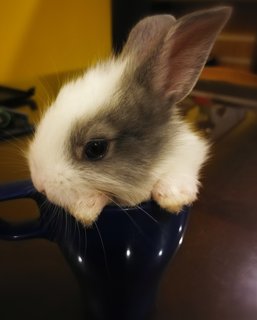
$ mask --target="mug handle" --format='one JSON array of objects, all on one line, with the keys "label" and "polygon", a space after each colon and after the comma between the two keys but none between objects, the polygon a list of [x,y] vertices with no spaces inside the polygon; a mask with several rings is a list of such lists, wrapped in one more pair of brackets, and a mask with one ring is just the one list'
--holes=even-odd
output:
[{"label": "mug handle", "polygon": [[[28,222],[20,223],[10,223],[0,218],[0,239],[5,240],[21,240],[39,238],[45,237],[42,226],[40,216],[39,218]],[[33,200],[38,204],[38,199],[39,195],[30,180],[24,180],[0,185],[0,202],[11,200],[29,198]]]}]

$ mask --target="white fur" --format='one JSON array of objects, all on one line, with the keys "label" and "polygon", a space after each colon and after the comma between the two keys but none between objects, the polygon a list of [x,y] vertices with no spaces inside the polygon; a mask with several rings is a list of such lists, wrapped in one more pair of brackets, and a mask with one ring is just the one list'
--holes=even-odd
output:
[{"label": "white fur", "polygon": [[174,141],[175,145],[171,146],[168,156],[156,169],[155,177],[159,177],[156,182],[153,188],[152,193],[153,198],[158,202],[160,206],[172,212],[179,212],[184,205],[189,204],[196,200],[200,182],[199,183],[200,170],[207,159],[209,150],[207,142],[191,130],[185,122],[177,123],[179,130]]},{"label": "white fur", "polygon": [[[88,186],[85,191],[84,181],[80,177],[80,173],[70,166],[66,158],[64,145],[68,141],[74,122],[82,117],[86,120],[95,114],[99,112],[99,109],[104,107],[111,98],[117,89],[127,61],[115,60],[110,60],[105,63],[99,64],[87,72],[81,77],[65,85],[61,90],[56,100],[49,108],[44,115],[38,126],[34,139],[31,144],[29,149],[28,158],[32,180],[36,188],[40,191],[45,191],[49,200],[66,208],[71,211],[76,209],[75,214],[79,220],[84,220],[80,217],[85,210],[93,222],[96,217],[96,208],[99,213],[108,200],[99,193],[92,194],[92,190]],[[81,193],[77,190],[82,190]],[[95,208],[92,205],[94,202]]]},{"label": "white fur", "polygon": [[[34,143],[35,153],[38,153],[38,157],[42,157],[42,150],[46,144],[50,154],[47,154],[47,158],[54,155],[60,156],[60,152],[58,152],[67,138],[75,120],[82,117],[86,120],[98,112],[111,98],[118,86],[126,65],[126,61],[117,60],[119,61],[110,60],[108,62],[100,64],[86,72],[83,76],[64,85],[60,91],[55,102],[48,108],[37,129],[37,133],[35,139],[38,143]],[[40,150],[37,150],[36,144]]]}]

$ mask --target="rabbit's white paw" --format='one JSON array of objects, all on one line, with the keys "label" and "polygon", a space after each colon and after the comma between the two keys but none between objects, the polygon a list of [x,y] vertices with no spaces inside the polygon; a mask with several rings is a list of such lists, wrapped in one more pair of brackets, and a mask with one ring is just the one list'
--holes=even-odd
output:
[{"label": "rabbit's white paw", "polygon": [[173,178],[171,177],[159,180],[154,187],[152,191],[152,196],[155,201],[163,208],[171,212],[172,213],[176,213],[180,212],[183,206],[192,204],[197,198],[198,189],[199,183],[197,179],[192,179],[192,178],[184,176],[180,178]]}]

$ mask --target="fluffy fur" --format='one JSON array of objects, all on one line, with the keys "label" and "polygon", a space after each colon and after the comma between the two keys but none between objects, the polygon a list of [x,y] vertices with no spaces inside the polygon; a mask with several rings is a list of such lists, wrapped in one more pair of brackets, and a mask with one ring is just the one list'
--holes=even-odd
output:
[{"label": "fluffy fur", "polygon": [[[65,208],[78,220],[88,225],[95,221],[105,205],[111,202],[132,206],[152,197],[164,208],[172,212],[178,212],[183,205],[192,203],[196,199],[198,191],[200,170],[207,157],[209,145],[201,137],[192,131],[179,115],[176,103],[189,94],[203,67],[217,35],[228,18],[230,12],[229,8],[216,8],[210,10],[200,11],[184,17],[176,21],[174,17],[166,15],[149,17],[139,22],[132,30],[121,55],[98,65],[87,72],[80,78],[65,85],[61,90],[56,100],[47,111],[39,124],[34,138],[30,145],[28,159],[33,183],[40,192],[44,192],[50,201]],[[96,138],[104,138],[111,142],[106,157],[98,161],[91,161],[85,158],[83,151],[87,142]]]}]

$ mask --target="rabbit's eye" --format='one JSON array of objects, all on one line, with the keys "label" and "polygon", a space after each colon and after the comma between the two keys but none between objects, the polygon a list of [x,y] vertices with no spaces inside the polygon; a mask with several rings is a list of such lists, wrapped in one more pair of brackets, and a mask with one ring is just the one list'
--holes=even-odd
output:
[{"label": "rabbit's eye", "polygon": [[84,153],[85,157],[89,160],[99,160],[103,158],[106,154],[108,150],[109,145],[109,141],[105,139],[93,139],[87,143],[84,149]]}]

